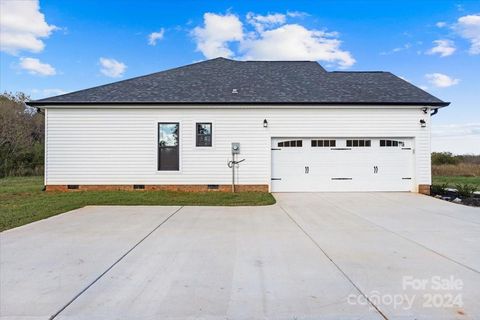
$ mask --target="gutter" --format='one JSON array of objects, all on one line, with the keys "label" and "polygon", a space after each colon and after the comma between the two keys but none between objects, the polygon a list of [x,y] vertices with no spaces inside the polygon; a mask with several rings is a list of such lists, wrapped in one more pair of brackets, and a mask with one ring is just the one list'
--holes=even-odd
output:
[{"label": "gutter", "polygon": [[162,105],[201,105],[199,106],[208,105],[271,105],[288,106],[304,106],[308,105],[313,106],[320,106],[324,105],[337,106],[370,106],[374,105],[379,106],[423,106],[438,107],[434,109],[438,112],[438,108],[449,106],[450,102],[249,102],[243,102],[239,101],[231,102],[89,102],[81,101],[75,102],[39,101],[35,101],[26,102],[26,104],[32,107],[63,106],[92,106],[107,105],[116,106],[114,105],[123,106],[140,106],[147,105],[145,106]]}]

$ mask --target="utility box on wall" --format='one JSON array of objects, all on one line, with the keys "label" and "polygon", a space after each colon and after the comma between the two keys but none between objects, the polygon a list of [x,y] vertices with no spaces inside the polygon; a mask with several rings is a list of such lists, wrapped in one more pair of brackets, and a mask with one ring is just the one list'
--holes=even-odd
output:
[{"label": "utility box on wall", "polygon": [[240,154],[240,143],[233,142],[232,145],[232,154]]}]

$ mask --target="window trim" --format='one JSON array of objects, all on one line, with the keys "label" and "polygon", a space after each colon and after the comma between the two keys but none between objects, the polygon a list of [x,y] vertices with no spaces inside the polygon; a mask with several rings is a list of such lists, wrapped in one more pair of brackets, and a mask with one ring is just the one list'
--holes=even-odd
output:
[{"label": "window trim", "polygon": [[[201,147],[199,148],[208,147],[213,147],[213,123],[211,122],[196,122],[195,125],[195,147]],[[198,125],[210,125],[210,134],[206,135],[205,134],[203,135],[198,133]],[[209,135],[210,137],[210,144],[208,145],[199,145],[199,136],[207,136]]]},{"label": "window trim", "polygon": [[[181,172],[181,151],[180,144],[182,128],[181,127],[181,123],[178,121],[167,121],[163,122],[161,121],[156,121],[157,125],[156,127],[157,133],[156,137],[157,137],[156,141],[157,157],[157,173],[166,173],[170,172],[173,173],[177,173]],[[178,126],[178,139],[176,148],[178,149],[178,169],[160,169],[160,150],[162,147],[161,148],[159,144],[160,136],[160,125],[164,125],[162,124],[174,124]]]}]

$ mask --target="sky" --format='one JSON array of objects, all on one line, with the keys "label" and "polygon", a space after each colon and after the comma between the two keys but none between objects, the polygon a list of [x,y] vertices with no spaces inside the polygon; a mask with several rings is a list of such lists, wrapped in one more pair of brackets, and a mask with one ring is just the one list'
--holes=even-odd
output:
[{"label": "sky", "polygon": [[480,154],[480,1],[293,1],[248,1],[195,0],[187,1],[107,1],[0,0],[0,91],[23,92],[35,99],[83,89],[221,56],[241,60],[316,60],[329,71],[389,71],[416,85],[441,99],[451,102],[450,106],[442,109],[432,119],[432,151],[451,151],[456,154],[471,153]]}]

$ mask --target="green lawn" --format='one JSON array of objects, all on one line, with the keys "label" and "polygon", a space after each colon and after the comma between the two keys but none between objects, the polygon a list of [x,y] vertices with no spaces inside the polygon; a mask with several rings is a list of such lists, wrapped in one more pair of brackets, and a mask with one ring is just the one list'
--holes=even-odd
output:
[{"label": "green lawn", "polygon": [[88,205],[163,205],[238,206],[268,205],[274,204],[275,200],[271,194],[258,192],[230,193],[219,192],[195,193],[160,191],[115,191],[43,192],[43,177],[12,177],[0,179],[0,231],[15,227]]},{"label": "green lawn", "polygon": [[477,186],[477,190],[480,190],[480,177],[475,177],[453,176],[433,176],[433,184],[441,185],[444,184],[448,184],[448,186],[454,188],[458,184],[462,184],[462,185],[466,184],[475,185]]}]

